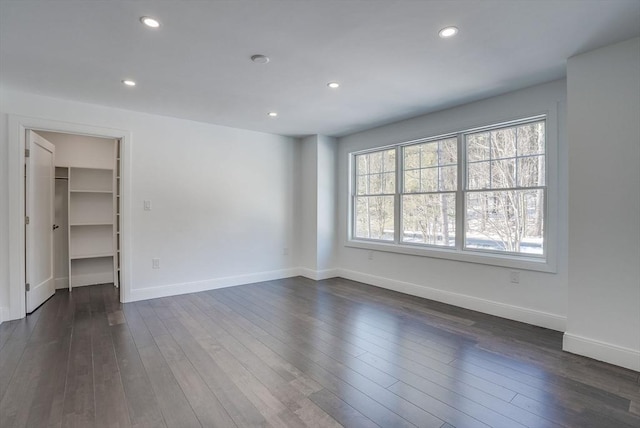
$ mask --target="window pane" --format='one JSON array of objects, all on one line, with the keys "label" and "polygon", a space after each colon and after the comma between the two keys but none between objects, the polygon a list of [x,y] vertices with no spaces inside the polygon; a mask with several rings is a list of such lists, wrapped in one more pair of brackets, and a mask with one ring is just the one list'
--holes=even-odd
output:
[{"label": "window pane", "polygon": [[377,173],[381,172],[383,168],[382,167],[383,161],[382,156],[382,152],[373,152],[375,153],[370,153],[366,155],[369,159],[369,168],[368,173]]},{"label": "window pane", "polygon": [[438,142],[431,142],[429,143],[424,143],[420,145],[421,149],[421,167],[438,166]]},{"label": "window pane", "polygon": [[394,196],[365,196],[355,198],[355,238],[361,238],[387,240],[394,240]]},{"label": "window pane", "polygon": [[545,136],[544,121],[519,126],[517,129],[517,151],[519,156],[535,154],[541,154],[545,152]]},{"label": "window pane", "polygon": [[515,173],[516,175],[515,166],[516,164],[515,159],[508,159],[504,160],[491,161],[491,173],[492,177],[491,188],[497,189],[498,188],[507,188],[516,187]]},{"label": "window pane", "polygon": [[468,162],[472,162],[486,160],[490,159],[489,152],[489,132],[481,133],[471,134],[466,136],[467,160]]},{"label": "window pane", "polygon": [[382,192],[382,174],[372,174],[368,176],[369,178],[369,183],[368,194],[381,194]]},{"label": "window pane", "polygon": [[389,172],[391,173],[387,173],[383,174],[383,185],[382,187],[383,193],[387,194],[391,194],[395,193],[395,172]]},{"label": "window pane", "polygon": [[455,194],[451,193],[416,195],[403,195],[402,200],[402,225],[403,229],[402,242],[420,243],[444,246],[455,246]]},{"label": "window pane", "polygon": [[457,166],[440,167],[439,188],[440,191],[455,191],[457,188]]},{"label": "window pane", "polygon": [[357,194],[360,195],[368,193],[368,176],[357,176]]},{"label": "window pane", "polygon": [[518,158],[518,186],[523,187],[528,187],[545,186],[545,166],[544,162],[545,160],[544,156],[531,156],[531,157]]},{"label": "window pane", "polygon": [[457,138],[452,138],[440,141],[440,165],[453,165],[457,164]]},{"label": "window pane", "polygon": [[479,162],[468,164],[468,169],[467,173],[468,177],[468,189],[483,189],[490,188],[490,162],[487,161],[483,162]]},{"label": "window pane", "polygon": [[395,193],[395,169],[396,165],[395,156],[395,149],[391,149],[377,152],[356,155],[355,160],[357,187],[356,194],[360,195],[373,194],[391,194]]},{"label": "window pane", "polygon": [[404,168],[407,169],[420,168],[420,145],[415,145],[413,146],[408,146],[403,148],[404,164]]},{"label": "window pane", "polygon": [[395,172],[396,168],[396,153],[395,149],[391,149],[393,150],[388,150],[382,153],[384,159],[383,166],[385,172]]},{"label": "window pane", "polygon": [[438,190],[438,167],[433,167],[431,168],[426,168],[421,170],[421,192],[433,192]]},{"label": "window pane", "polygon": [[466,203],[466,217],[465,247],[470,248],[538,255],[543,255],[544,219],[544,190],[511,190],[509,191],[493,191],[468,193]]},{"label": "window pane", "polygon": [[410,193],[415,192],[420,192],[420,169],[410,170],[405,172],[404,177],[404,192]]},{"label": "window pane", "polygon": [[362,175],[367,174],[368,170],[367,166],[368,164],[368,155],[364,154],[365,155],[357,155],[356,158],[356,175]]},{"label": "window pane", "polygon": [[512,157],[516,156],[516,132],[515,128],[506,128],[497,130],[491,132],[491,155],[492,159],[496,159]]}]

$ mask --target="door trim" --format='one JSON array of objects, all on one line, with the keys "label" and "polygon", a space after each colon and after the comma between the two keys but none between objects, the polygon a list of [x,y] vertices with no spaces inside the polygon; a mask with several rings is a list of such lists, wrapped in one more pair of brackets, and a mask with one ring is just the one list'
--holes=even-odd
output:
[{"label": "door trim", "polygon": [[[26,312],[30,314],[55,294],[54,245],[54,232],[52,226],[55,222],[54,210],[55,190],[55,145],[36,133],[30,130],[26,132],[28,138],[25,142],[30,153],[25,170],[25,183],[27,191],[25,195],[26,214],[30,220],[29,225],[24,227],[26,248],[25,254],[26,260],[26,282],[31,284],[31,289],[26,292]],[[32,276],[41,266],[30,266],[30,261],[35,262],[35,255],[40,244],[36,244],[42,236],[36,233],[36,220],[43,215],[47,217],[46,226],[46,233],[50,242],[48,249],[48,267],[50,276],[41,282]],[[49,181],[45,188],[39,188],[36,192],[37,175],[40,170],[36,170],[38,164],[36,160],[38,152],[46,152],[51,156],[47,161],[47,166],[49,170]],[[38,211],[35,207],[41,196],[39,192],[48,190],[49,197],[47,210],[43,212]]]},{"label": "door trim", "polygon": [[25,294],[25,241],[24,230],[25,208],[25,190],[24,175],[26,130],[57,132],[107,138],[120,139],[120,184],[121,238],[120,242],[121,262],[120,302],[130,302],[131,250],[131,233],[130,229],[131,207],[131,147],[132,137],[130,131],[115,129],[16,115],[9,115],[8,128],[9,235],[9,312],[8,320],[26,317]]}]

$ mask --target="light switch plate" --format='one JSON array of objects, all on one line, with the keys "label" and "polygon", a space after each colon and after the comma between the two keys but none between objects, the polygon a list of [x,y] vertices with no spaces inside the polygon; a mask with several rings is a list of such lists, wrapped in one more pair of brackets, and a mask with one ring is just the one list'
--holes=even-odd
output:
[{"label": "light switch plate", "polygon": [[147,211],[151,211],[151,201],[149,200],[144,200],[143,202],[144,210]]}]

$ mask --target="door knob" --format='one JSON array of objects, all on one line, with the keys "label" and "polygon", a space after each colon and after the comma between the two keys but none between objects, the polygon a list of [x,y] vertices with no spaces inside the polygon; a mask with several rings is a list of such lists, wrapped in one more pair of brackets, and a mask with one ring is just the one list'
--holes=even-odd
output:
[{"label": "door knob", "polygon": [[52,229],[55,230],[60,227],[59,226],[59,225],[54,224]]}]

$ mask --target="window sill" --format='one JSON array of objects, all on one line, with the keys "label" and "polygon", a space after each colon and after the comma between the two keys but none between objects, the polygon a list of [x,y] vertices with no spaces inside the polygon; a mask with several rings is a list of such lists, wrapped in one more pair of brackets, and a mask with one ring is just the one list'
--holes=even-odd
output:
[{"label": "window sill", "polygon": [[504,255],[470,250],[461,251],[453,249],[428,247],[424,247],[416,245],[402,245],[377,241],[355,240],[347,240],[344,244],[345,247],[417,256],[442,259],[508,268],[513,269],[535,271],[550,273],[556,273],[556,264],[542,258]]}]

